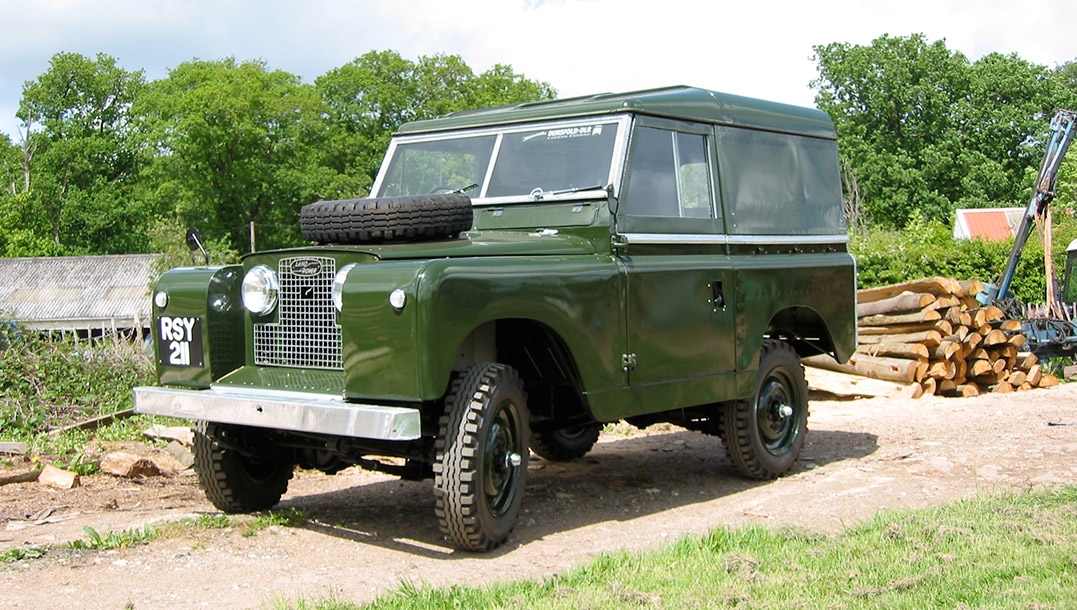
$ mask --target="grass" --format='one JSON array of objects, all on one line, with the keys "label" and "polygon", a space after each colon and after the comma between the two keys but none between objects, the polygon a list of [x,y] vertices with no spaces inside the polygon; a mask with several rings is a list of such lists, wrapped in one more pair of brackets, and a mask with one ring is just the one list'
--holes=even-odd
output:
[{"label": "grass", "polygon": [[1077,485],[1065,488],[985,496],[928,510],[883,512],[871,521],[831,538],[800,529],[752,527],[716,529],[706,536],[681,539],[656,551],[641,553],[616,552],[602,555],[587,565],[546,580],[503,583],[490,586],[437,588],[408,582],[364,607],[332,597],[321,600],[300,599],[292,606],[277,599],[273,609],[320,610],[399,610],[417,608],[663,608],[854,609],[993,608],[1021,610],[1077,607]]}]

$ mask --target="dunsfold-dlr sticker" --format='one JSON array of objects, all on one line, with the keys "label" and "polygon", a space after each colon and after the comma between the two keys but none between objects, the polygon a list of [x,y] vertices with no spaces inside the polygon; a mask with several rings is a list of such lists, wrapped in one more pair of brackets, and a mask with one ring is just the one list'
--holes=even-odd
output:
[{"label": "dunsfold-dlr sticker", "polygon": [[160,364],[173,366],[203,366],[202,323],[200,317],[180,317],[160,316],[157,331],[157,348],[158,360]]}]

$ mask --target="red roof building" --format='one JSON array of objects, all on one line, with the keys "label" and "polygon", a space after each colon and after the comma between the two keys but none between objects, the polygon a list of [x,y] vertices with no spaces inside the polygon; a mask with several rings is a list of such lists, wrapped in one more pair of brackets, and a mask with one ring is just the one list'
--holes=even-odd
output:
[{"label": "red roof building", "polygon": [[1015,230],[1019,225],[1026,208],[986,208],[982,209],[956,209],[956,217],[953,230],[954,239],[981,239],[987,241],[1000,241],[1013,237]]}]

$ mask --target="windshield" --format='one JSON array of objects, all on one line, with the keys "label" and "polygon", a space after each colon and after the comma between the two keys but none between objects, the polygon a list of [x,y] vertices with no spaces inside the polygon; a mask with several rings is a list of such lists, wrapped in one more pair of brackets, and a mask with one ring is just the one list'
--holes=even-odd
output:
[{"label": "windshield", "polygon": [[482,131],[471,134],[459,132],[434,136],[404,136],[394,139],[374,189],[375,196],[421,195],[442,192],[464,192],[476,199],[494,202],[579,197],[581,193],[597,190],[615,183],[622,147],[621,137],[623,121],[606,119],[511,127]]}]

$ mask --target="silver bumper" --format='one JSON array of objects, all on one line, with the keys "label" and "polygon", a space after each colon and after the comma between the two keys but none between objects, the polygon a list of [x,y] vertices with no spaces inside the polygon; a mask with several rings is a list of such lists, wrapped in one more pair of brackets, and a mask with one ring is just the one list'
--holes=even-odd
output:
[{"label": "silver bumper", "polygon": [[249,389],[224,389],[216,387],[206,390],[189,390],[155,387],[136,387],[134,391],[135,411],[139,413],[266,428],[384,440],[412,440],[421,437],[420,411],[413,408],[349,403],[335,396]]}]

